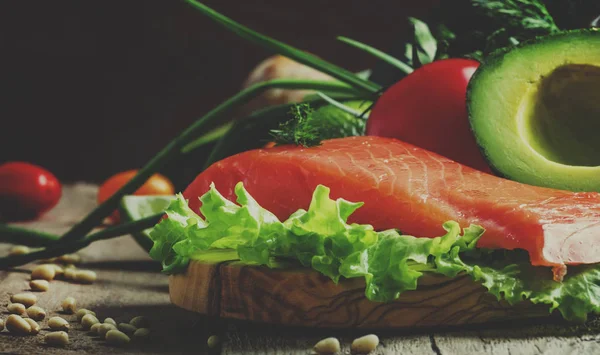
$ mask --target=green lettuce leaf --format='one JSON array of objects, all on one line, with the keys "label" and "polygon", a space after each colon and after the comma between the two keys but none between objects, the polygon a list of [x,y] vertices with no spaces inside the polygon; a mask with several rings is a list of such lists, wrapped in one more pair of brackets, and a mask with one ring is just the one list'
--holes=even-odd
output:
[{"label": "green lettuce leaf", "polygon": [[479,225],[461,229],[457,222],[450,221],[443,224],[446,234],[435,238],[417,238],[400,234],[398,230],[374,231],[372,225],[348,224],[348,219],[362,204],[339,199],[331,200],[329,188],[319,185],[315,190],[308,210],[299,209],[283,222],[272,213],[261,207],[239,182],[235,188],[236,202],[228,201],[211,185],[210,189],[202,198],[201,217],[189,208],[184,198],[179,194],[166,211],[168,217],[156,225],[149,234],[155,245],[150,252],[151,257],[163,263],[163,272],[172,273],[183,271],[191,259],[206,261],[237,257],[245,263],[278,267],[295,262],[315,270],[337,282],[341,278],[364,278],[366,285],[365,296],[372,301],[388,302],[397,299],[402,293],[417,289],[419,278],[428,272],[453,277],[459,274],[469,274],[475,282],[480,282],[493,295],[512,304],[526,300],[548,305],[550,312],[557,310],[568,320],[585,320],[588,313],[600,313],[600,268],[599,264],[569,267],[567,275],[562,283],[554,282],[550,268],[531,266],[526,251],[493,251],[476,248],[476,244],[485,232]]}]

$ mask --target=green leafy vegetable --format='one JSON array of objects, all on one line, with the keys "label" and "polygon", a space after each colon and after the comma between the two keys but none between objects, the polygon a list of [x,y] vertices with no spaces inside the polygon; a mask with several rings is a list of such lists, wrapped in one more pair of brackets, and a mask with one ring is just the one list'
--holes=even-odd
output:
[{"label": "green leafy vegetable", "polygon": [[234,255],[246,263],[279,267],[281,260],[294,261],[328,276],[336,283],[341,278],[364,278],[366,283],[365,295],[369,300],[385,302],[396,300],[403,292],[417,289],[419,278],[425,274],[432,273],[453,277],[459,274],[467,274],[488,289],[491,294],[512,304],[526,300],[548,305],[551,311],[556,309],[568,320],[585,320],[588,313],[600,313],[600,265],[572,266],[562,283],[554,282],[549,268],[531,266],[526,251],[493,251],[477,249],[476,244],[485,231],[476,225],[462,230],[456,222],[446,222],[443,226],[447,234],[434,238],[418,238],[399,234],[397,230],[375,231],[371,225],[347,224],[348,217],[362,205],[341,199],[334,200],[329,197],[329,189],[323,186],[316,187],[308,210],[299,210],[282,222],[258,204],[239,183],[235,186],[236,203],[226,200],[212,185],[209,191],[201,197],[203,219],[188,208],[185,200],[180,194],[167,210],[168,218],[156,225],[150,234],[155,244],[150,255],[163,263],[165,273],[182,272],[190,259],[213,260],[225,254],[229,259]]}]

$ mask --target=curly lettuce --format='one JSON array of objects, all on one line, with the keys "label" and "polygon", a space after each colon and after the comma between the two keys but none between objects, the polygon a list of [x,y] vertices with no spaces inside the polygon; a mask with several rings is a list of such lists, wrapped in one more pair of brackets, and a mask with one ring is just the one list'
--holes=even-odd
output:
[{"label": "curly lettuce", "polygon": [[167,217],[157,224],[149,234],[155,244],[149,254],[152,258],[161,262],[165,273],[183,272],[191,260],[213,261],[224,260],[240,260],[249,264],[279,267],[282,261],[292,261],[313,269],[337,282],[342,278],[364,278],[366,286],[365,296],[372,301],[387,302],[397,299],[402,293],[417,289],[419,278],[428,272],[453,277],[460,274],[470,275],[475,282],[479,282],[498,299],[513,304],[527,300],[536,303],[549,305],[549,311],[558,310],[567,320],[585,320],[588,313],[600,313],[600,265],[589,265],[572,267],[562,283],[554,282],[549,268],[531,266],[527,254],[522,251],[490,251],[477,248],[476,243],[484,233],[484,229],[475,225],[462,229],[454,220],[444,223],[445,234],[435,238],[418,238],[401,234],[396,230],[375,231],[371,225],[347,223],[348,219],[363,204],[348,201],[341,198],[334,200],[329,197],[330,189],[320,184],[315,190],[309,208],[299,210],[282,222],[272,213],[261,207],[240,183],[235,186],[236,202],[227,200],[211,185],[210,190],[200,198],[202,202],[199,215],[189,208],[184,196],[178,195],[166,211]]}]

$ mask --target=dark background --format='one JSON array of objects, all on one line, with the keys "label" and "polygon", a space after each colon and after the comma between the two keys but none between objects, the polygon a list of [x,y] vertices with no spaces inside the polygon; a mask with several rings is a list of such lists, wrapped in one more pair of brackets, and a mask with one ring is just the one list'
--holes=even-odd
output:
[{"label": "dark background", "polygon": [[[271,54],[236,37],[180,0],[62,1],[0,1],[0,161],[23,160],[40,164],[53,172],[63,181],[79,180],[100,181],[119,171],[140,167],[180,131],[201,115],[237,91],[248,74],[257,63]],[[256,30],[313,53],[353,71],[369,68],[375,64],[374,58],[335,41],[335,36],[344,35],[385,50],[391,48],[405,30],[404,17],[423,14],[438,2],[434,0],[377,1],[311,0],[302,1],[262,0],[206,0],[206,4]],[[202,166],[201,156],[185,164]]]}]

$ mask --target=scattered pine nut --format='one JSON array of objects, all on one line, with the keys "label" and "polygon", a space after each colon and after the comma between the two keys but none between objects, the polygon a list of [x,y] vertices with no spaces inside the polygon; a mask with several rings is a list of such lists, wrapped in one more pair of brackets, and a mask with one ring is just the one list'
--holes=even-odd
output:
[{"label": "scattered pine nut", "polygon": [[98,328],[103,324],[101,323],[97,323],[93,325],[90,328],[90,332],[97,333],[98,333]]},{"label": "scattered pine nut", "polygon": [[11,302],[16,303],[20,303],[24,305],[25,307],[29,307],[33,305],[37,302],[37,298],[33,293],[27,292],[25,293],[21,293],[11,296]]},{"label": "scattered pine nut", "polygon": [[75,282],[82,283],[90,284],[94,282],[97,278],[97,276],[95,272],[90,270],[77,270],[74,274],[73,279]]},{"label": "scattered pine nut", "polygon": [[64,275],[64,269],[60,266],[56,264],[52,264],[55,270],[55,277],[59,277]]},{"label": "scattered pine nut", "polygon": [[78,310],[77,309],[76,315],[78,322],[81,322],[82,318],[86,315],[89,314],[96,315],[96,313],[87,309],[82,308]]},{"label": "scattered pine nut", "polygon": [[25,321],[30,325],[31,329],[30,334],[33,335],[37,335],[40,331],[41,328],[39,324],[34,320],[30,318],[24,318]]},{"label": "scattered pine nut", "polygon": [[38,279],[36,280],[31,280],[29,283],[31,290],[36,291],[44,292],[49,290],[49,282],[46,280]]},{"label": "scattered pine nut", "polygon": [[1,332],[4,328],[4,320],[2,319],[0,319],[0,330]]},{"label": "scattered pine nut", "polygon": [[314,347],[314,351],[318,353],[319,354],[333,354],[337,353],[341,350],[340,344],[338,339],[333,337],[329,337],[331,338],[326,338],[319,341]]},{"label": "scattered pine nut", "polygon": [[99,320],[94,315],[90,314],[85,314],[81,320],[81,325],[82,325],[84,329],[89,330],[93,324],[99,323]]},{"label": "scattered pine nut", "polygon": [[137,327],[127,323],[120,323],[118,326],[118,330],[119,330],[128,335],[130,335],[134,334],[137,329]]},{"label": "scattered pine nut", "polygon": [[23,304],[19,303],[12,303],[7,306],[7,308],[8,312],[12,314],[20,315],[26,312],[26,308]]},{"label": "scattered pine nut", "polygon": [[150,324],[149,319],[143,316],[137,316],[133,318],[132,318],[129,323],[130,324],[137,328],[149,328]]},{"label": "scattered pine nut", "polygon": [[115,325],[108,323],[103,323],[105,324],[100,324],[100,325],[97,329],[97,333],[104,339],[108,331],[113,330],[117,330],[117,328]]},{"label": "scattered pine nut", "polygon": [[57,316],[53,317],[48,320],[48,327],[53,330],[58,330],[67,331],[70,329],[70,325],[67,320]]},{"label": "scattered pine nut", "polygon": [[73,280],[77,271],[78,270],[74,267],[64,268],[64,273],[63,275],[65,279],[69,280]]},{"label": "scattered pine nut", "polygon": [[367,354],[375,350],[379,343],[379,339],[377,335],[373,334],[370,334],[356,339],[352,342],[351,349],[353,353],[363,354]]},{"label": "scattered pine nut", "polygon": [[6,319],[6,327],[9,332],[19,335],[27,335],[31,333],[31,327],[29,323],[25,319],[18,315],[12,314]]},{"label": "scattered pine nut", "polygon": [[64,312],[71,314],[75,313],[76,309],[76,300],[72,297],[67,297],[62,301],[61,306]]},{"label": "scattered pine nut", "polygon": [[110,344],[119,346],[128,344],[130,342],[130,338],[124,333],[118,330],[111,330],[107,332],[105,337],[106,341]]},{"label": "scattered pine nut", "polygon": [[116,321],[112,318],[105,318],[104,322],[102,323],[107,323],[111,324],[115,326],[117,326],[117,325]]},{"label": "scattered pine nut", "polygon": [[35,267],[32,271],[31,275],[31,279],[42,279],[50,281],[54,279],[56,275],[56,270],[52,264],[43,264]]},{"label": "scattered pine nut", "polygon": [[26,311],[28,316],[32,319],[37,321],[42,320],[46,317],[46,311],[40,307],[38,306],[32,306],[26,309]]},{"label": "scattered pine nut", "polygon": [[218,336],[216,335],[211,335],[207,340],[207,344],[209,348],[213,349],[217,347],[220,343],[220,340]]},{"label": "scattered pine nut", "polygon": [[81,257],[77,254],[66,254],[57,258],[57,261],[62,263],[65,264],[77,264],[81,262]]},{"label": "scattered pine nut", "polygon": [[13,256],[14,255],[22,255],[30,253],[30,248],[26,246],[22,245],[17,245],[12,247],[9,253],[9,255]]},{"label": "scattered pine nut", "polygon": [[144,338],[148,336],[150,332],[151,331],[147,328],[139,328],[133,333],[133,337],[138,338]]},{"label": "scattered pine nut", "polygon": [[66,346],[69,342],[69,337],[67,333],[63,331],[57,331],[55,332],[51,332],[45,335],[44,339],[47,344],[55,346]]}]

